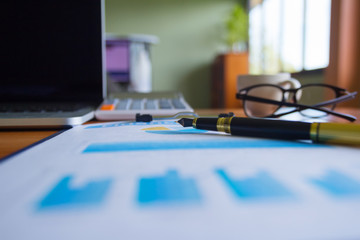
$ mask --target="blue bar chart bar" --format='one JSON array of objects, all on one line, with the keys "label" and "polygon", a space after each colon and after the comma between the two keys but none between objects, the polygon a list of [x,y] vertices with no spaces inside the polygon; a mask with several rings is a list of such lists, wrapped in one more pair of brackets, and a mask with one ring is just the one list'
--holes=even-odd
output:
[{"label": "blue bar chart bar", "polygon": [[195,180],[190,178],[181,178],[176,170],[170,170],[163,176],[158,176],[141,178],[139,181],[138,197],[138,201],[140,204],[163,203],[195,203],[201,201],[201,196],[196,184]]},{"label": "blue bar chart bar", "polygon": [[177,150],[218,149],[233,149],[256,148],[305,148],[324,147],[324,145],[320,145],[305,143],[288,141],[266,140],[253,140],[233,139],[228,140],[216,140],[194,141],[150,141],[124,142],[102,143],[94,143],[87,146],[83,151],[84,154],[103,153],[125,152],[130,151],[148,151],[171,150]]},{"label": "blue bar chart bar", "polygon": [[72,176],[66,176],[60,180],[53,188],[40,202],[38,206],[39,210],[49,209],[53,208],[66,207],[72,207],[97,206],[101,205],[104,200],[106,195],[110,188],[112,181],[111,179],[100,180],[88,182],[87,184],[78,188],[71,188],[70,184],[72,180]]},{"label": "blue bar chart bar", "polygon": [[236,197],[242,200],[259,200],[282,199],[286,199],[293,198],[294,194],[290,191],[281,183],[272,177],[271,175],[264,171],[259,171],[255,176],[239,179],[233,179],[227,174],[225,170],[221,169],[217,169],[216,172],[225,183],[226,185]]},{"label": "blue bar chart bar", "polygon": [[360,197],[360,182],[340,172],[333,170],[328,170],[325,175],[321,178],[313,179],[310,180],[312,184],[313,184],[323,190],[330,195],[334,197]]}]

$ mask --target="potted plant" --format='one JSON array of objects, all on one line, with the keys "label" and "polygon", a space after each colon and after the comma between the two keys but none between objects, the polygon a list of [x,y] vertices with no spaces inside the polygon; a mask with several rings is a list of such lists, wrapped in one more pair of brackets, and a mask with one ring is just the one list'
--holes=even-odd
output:
[{"label": "potted plant", "polygon": [[247,8],[247,0],[242,0],[240,3],[235,5],[229,15],[225,23],[226,29],[226,43],[228,47],[231,52],[240,52],[247,51],[247,45],[249,36],[248,31],[249,27],[249,18]]},{"label": "potted plant", "polygon": [[248,74],[249,64],[248,47],[247,49],[249,36],[248,32],[249,26],[248,13],[247,8],[248,4],[248,0],[239,0],[239,4],[235,5],[229,14],[225,22],[225,26],[226,34],[224,38],[227,47],[227,51],[217,56],[213,62],[212,71],[212,107],[217,108],[234,108],[238,109],[242,106],[240,101],[235,98],[237,90],[237,77],[242,74]]}]

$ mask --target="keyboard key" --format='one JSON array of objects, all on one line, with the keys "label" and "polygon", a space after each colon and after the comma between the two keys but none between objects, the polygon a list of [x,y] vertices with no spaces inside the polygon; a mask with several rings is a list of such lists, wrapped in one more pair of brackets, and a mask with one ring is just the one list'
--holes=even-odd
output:
[{"label": "keyboard key", "polygon": [[159,104],[161,109],[170,109],[172,108],[172,104],[171,106],[169,99],[160,99]]},{"label": "keyboard key", "polygon": [[143,104],[143,99],[134,99],[132,102],[130,109],[134,110],[138,110],[142,109],[142,104],[143,106],[142,102]]},{"label": "keyboard key", "polygon": [[100,109],[103,110],[105,110],[110,111],[115,109],[115,105],[113,104],[103,104]]},{"label": "keyboard key", "polygon": [[117,105],[116,106],[116,110],[124,110],[128,109],[130,103],[130,99],[120,99]]},{"label": "keyboard key", "polygon": [[157,100],[155,99],[147,99],[145,103],[145,109],[157,109]]},{"label": "keyboard key", "polygon": [[174,99],[172,99],[172,103],[175,108],[178,109],[184,109],[186,108],[184,104],[182,103],[180,99],[176,98]]},{"label": "keyboard key", "polygon": [[100,109],[106,111],[110,111],[114,110],[116,105],[118,101],[117,99],[106,99],[101,106]]}]

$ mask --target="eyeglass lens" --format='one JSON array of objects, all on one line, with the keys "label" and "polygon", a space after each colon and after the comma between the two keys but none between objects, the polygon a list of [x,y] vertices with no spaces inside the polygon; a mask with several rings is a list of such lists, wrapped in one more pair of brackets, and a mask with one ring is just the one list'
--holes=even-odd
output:
[{"label": "eyeglass lens", "polygon": [[[250,101],[244,100],[244,109],[246,113],[249,117],[266,117],[273,114],[275,112],[279,109],[279,105],[277,104],[272,104],[253,101]],[[248,89],[247,95],[276,101],[281,102],[283,98],[283,92],[279,88],[272,86],[258,86],[260,87],[253,88],[249,90]]]},{"label": "eyeglass lens", "polygon": [[[314,106],[333,99],[336,98],[336,91],[333,89],[329,87],[325,86],[304,86],[298,91],[297,98],[299,104]],[[319,111],[311,109],[308,109],[300,111],[301,114],[308,117],[323,117],[327,115],[327,114],[321,111]],[[332,105],[318,106],[324,108],[325,108],[329,110],[333,110],[335,108],[335,104],[330,104]]]}]

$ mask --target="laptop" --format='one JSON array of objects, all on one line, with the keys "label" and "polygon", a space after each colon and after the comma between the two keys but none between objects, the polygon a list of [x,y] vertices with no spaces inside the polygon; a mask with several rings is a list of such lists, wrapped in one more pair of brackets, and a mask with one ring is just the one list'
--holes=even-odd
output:
[{"label": "laptop", "polygon": [[104,0],[40,0],[35,2],[26,0],[8,1],[2,5],[3,12],[0,23],[2,34],[0,41],[0,65],[2,69],[0,80],[0,128],[65,128],[81,124],[95,117],[99,120],[135,120],[137,114],[149,114],[155,116],[167,116],[182,112],[194,112],[181,93],[133,93],[121,92],[107,96],[105,70]]},{"label": "laptop", "polygon": [[1,68],[0,77],[0,128],[64,128],[84,123],[95,116],[94,111],[103,101],[106,96],[106,87],[103,55],[104,51],[104,0],[40,0],[34,1],[18,0],[16,1],[7,1],[2,4],[2,13],[0,17],[1,34],[0,41],[0,64]]}]

